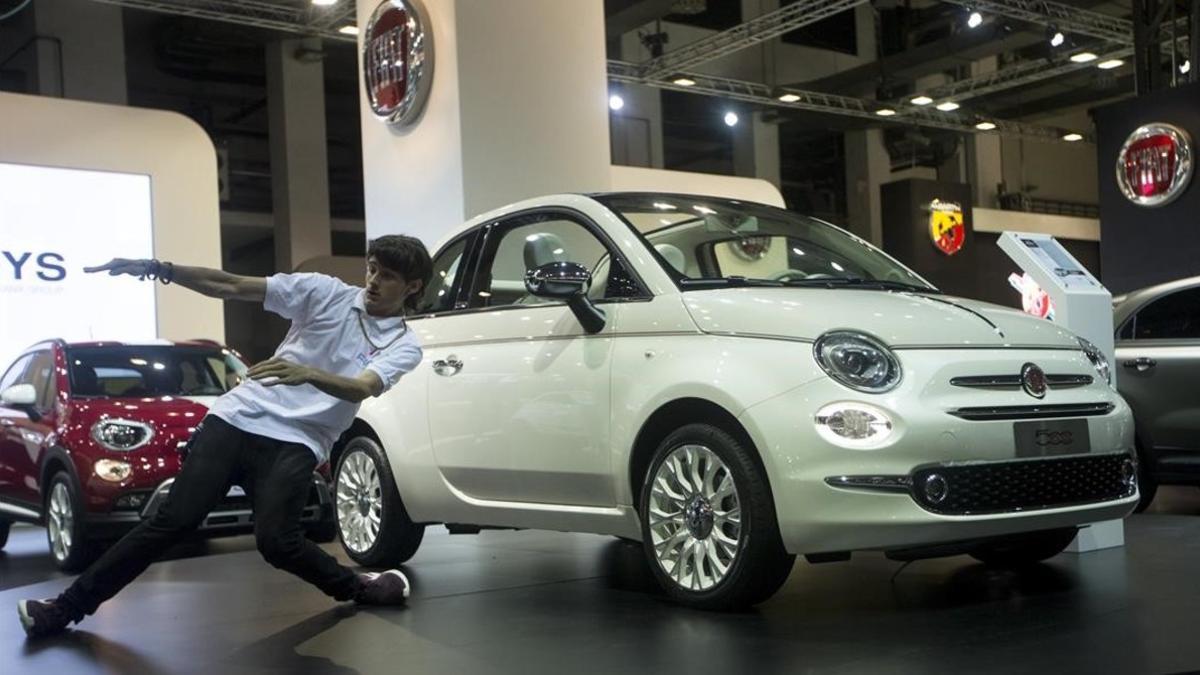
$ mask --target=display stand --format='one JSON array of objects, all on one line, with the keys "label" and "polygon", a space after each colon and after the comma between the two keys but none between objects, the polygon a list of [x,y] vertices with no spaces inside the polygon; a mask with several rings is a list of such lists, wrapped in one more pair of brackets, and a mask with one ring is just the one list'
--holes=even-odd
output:
[{"label": "display stand", "polygon": [[[1004,231],[998,241],[1000,248],[1047,293],[1055,308],[1054,321],[1094,344],[1103,352],[1110,364],[1115,364],[1111,293],[1050,235]],[[1082,529],[1067,551],[1079,553],[1105,548],[1122,546],[1124,542],[1123,520],[1113,520],[1093,524]],[[1113,370],[1114,385],[1117,373]]]}]

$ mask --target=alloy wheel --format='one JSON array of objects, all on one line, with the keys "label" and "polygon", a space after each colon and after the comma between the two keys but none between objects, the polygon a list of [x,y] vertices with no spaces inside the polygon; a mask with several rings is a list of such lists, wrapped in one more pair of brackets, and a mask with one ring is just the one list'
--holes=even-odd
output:
[{"label": "alloy wheel", "polygon": [[74,516],[70,494],[66,485],[59,481],[53,487],[49,501],[48,518],[48,530],[52,553],[57,561],[62,562],[70,556],[73,544]]},{"label": "alloy wheel", "polygon": [[345,545],[354,552],[361,553],[371,549],[375,544],[380,532],[383,506],[379,474],[373,459],[361,451],[352,451],[343,461],[337,478],[336,493],[336,504],[340,534]]}]

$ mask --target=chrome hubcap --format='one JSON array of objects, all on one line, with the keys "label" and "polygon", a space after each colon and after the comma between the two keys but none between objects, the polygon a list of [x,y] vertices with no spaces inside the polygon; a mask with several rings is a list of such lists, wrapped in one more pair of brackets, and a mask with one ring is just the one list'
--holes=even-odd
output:
[{"label": "chrome hubcap", "polygon": [[699,445],[685,445],[671,452],[654,474],[649,501],[649,528],[656,559],[662,570],[681,588],[697,591],[710,590],[723,580],[737,557],[742,534],[739,496],[730,470],[709,448]]},{"label": "chrome hubcap", "polygon": [[353,451],[345,459],[337,478],[336,493],[336,504],[340,534],[345,545],[356,553],[367,551],[375,544],[380,530],[382,507],[380,479],[374,462],[364,451]]},{"label": "chrome hubcap", "polygon": [[70,555],[73,542],[73,531],[74,517],[69,494],[67,487],[61,483],[57,483],[52,490],[49,502],[48,517],[48,534],[52,553],[56,560],[63,561]]}]

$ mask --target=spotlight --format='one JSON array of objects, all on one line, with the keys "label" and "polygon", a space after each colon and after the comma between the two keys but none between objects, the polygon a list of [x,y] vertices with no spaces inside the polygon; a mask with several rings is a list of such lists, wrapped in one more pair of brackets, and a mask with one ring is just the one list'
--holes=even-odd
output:
[{"label": "spotlight", "polygon": [[1099,57],[1095,53],[1084,51],[1071,56],[1070,60],[1075,63],[1087,63],[1095,60]]},{"label": "spotlight", "polygon": [[796,94],[792,94],[788,93],[790,94],[785,94],[778,97],[778,100],[785,103],[793,103],[798,101],[802,98]]},{"label": "spotlight", "polygon": [[936,108],[941,111],[946,112],[950,112],[956,110],[960,108],[960,104],[956,103],[952,101],[947,101],[937,105]]},{"label": "spotlight", "polygon": [[624,106],[624,100],[620,95],[614,94],[609,97],[609,106],[611,110],[616,111],[621,110]]},{"label": "spotlight", "polygon": [[972,28],[976,28],[982,24],[983,18],[981,14],[977,11],[972,11],[969,15],[967,22],[968,27]]},{"label": "spotlight", "polygon": [[1062,140],[1069,142],[1074,142],[1081,141],[1084,137],[1080,134],[1072,132],[1062,136]]},{"label": "spotlight", "polygon": [[312,0],[312,4],[316,6],[331,6],[337,4],[338,0]]},{"label": "spotlight", "polygon": [[1048,29],[1049,37],[1048,39],[1051,46],[1056,48],[1062,46],[1066,40],[1065,34],[1059,30],[1054,26],[1050,26]]},{"label": "spotlight", "polygon": [[1179,67],[1180,74],[1185,74],[1189,73],[1191,68],[1190,59],[1186,59]]},{"label": "spotlight", "polygon": [[685,77],[681,77],[674,80],[673,79],[673,83],[680,86],[690,87],[695,85],[697,83],[695,81],[689,78]]},{"label": "spotlight", "polygon": [[736,126],[738,124],[739,118],[737,114],[732,111],[728,111],[724,116],[724,122],[727,126],[732,127]]},{"label": "spotlight", "polygon": [[876,115],[884,117],[888,117],[896,115],[896,110],[888,108],[884,108],[876,111]]},{"label": "spotlight", "polygon": [[345,25],[338,29],[339,33],[347,35],[358,35],[359,31],[358,27],[353,25]]},{"label": "spotlight", "polygon": [[933,102],[933,99],[929,97],[924,95],[920,95],[911,99],[910,102],[914,105],[920,106],[924,106],[929,104]]},{"label": "spotlight", "polygon": [[1108,70],[1117,68],[1123,65],[1125,61],[1118,59],[1111,59],[1102,62],[1097,65],[1098,68],[1104,70]]},{"label": "spotlight", "polygon": [[996,124],[988,121],[984,121],[976,124],[975,128],[982,131],[988,131],[996,129]]}]

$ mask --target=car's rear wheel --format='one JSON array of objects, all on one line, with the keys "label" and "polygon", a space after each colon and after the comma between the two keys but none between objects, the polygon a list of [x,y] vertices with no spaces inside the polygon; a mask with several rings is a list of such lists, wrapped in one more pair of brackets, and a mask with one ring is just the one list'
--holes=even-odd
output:
[{"label": "car's rear wheel", "polygon": [[51,553],[55,563],[61,570],[71,573],[82,571],[95,557],[97,548],[94,543],[87,540],[85,535],[82,502],[70,476],[63,470],[52,476],[47,493],[45,506],[47,538]]},{"label": "car's rear wheel", "polygon": [[409,560],[416,552],[423,538],[424,526],[413,523],[404,507],[383,449],[373,439],[359,436],[348,442],[339,459],[334,482],[335,517],[339,536],[344,549],[355,562],[368,567],[391,567]]},{"label": "car's rear wheel", "polygon": [[971,556],[988,565],[999,567],[1017,567],[1041,562],[1060,553],[1068,547],[1077,534],[1077,529],[1072,527],[1034,532],[986,542],[971,552]]},{"label": "car's rear wheel", "polygon": [[709,424],[688,424],[669,435],[657,449],[643,482],[640,503],[644,550],[657,581],[673,599],[695,608],[722,610],[745,608],[769,598],[785,581],[796,559],[783,548],[767,478],[744,443],[725,431]]}]

